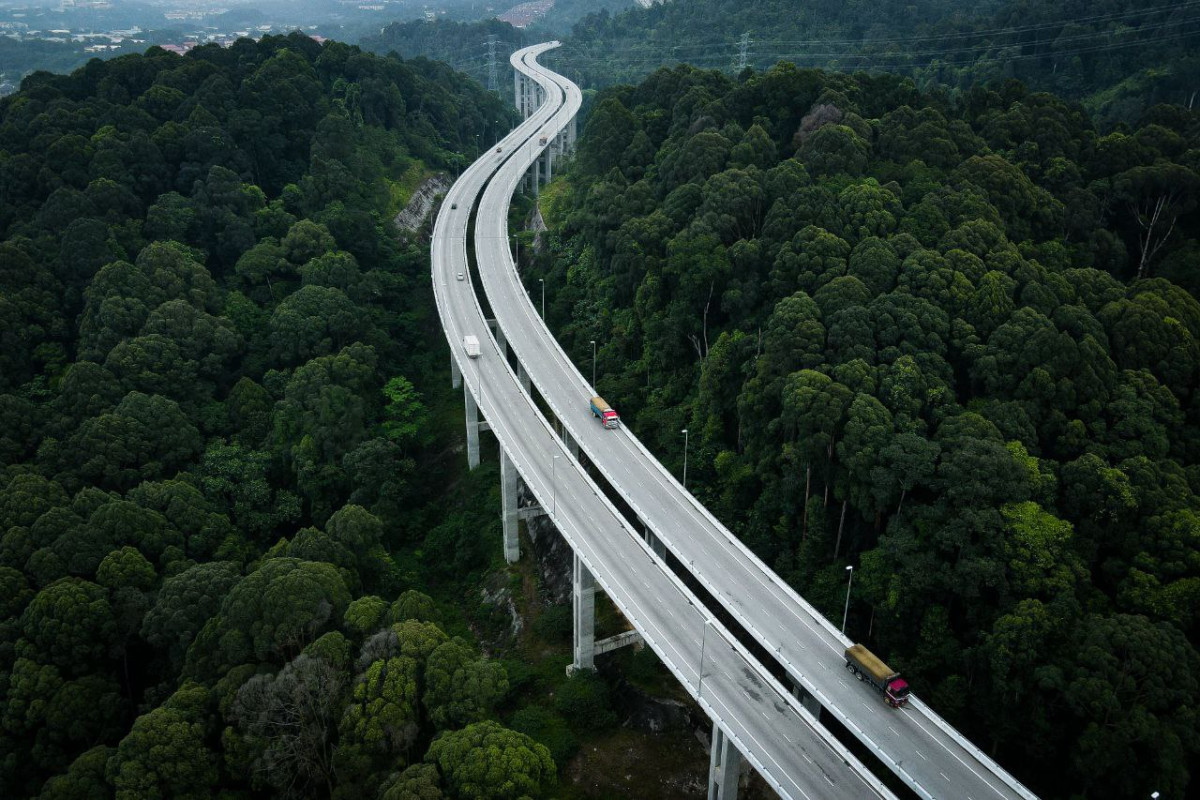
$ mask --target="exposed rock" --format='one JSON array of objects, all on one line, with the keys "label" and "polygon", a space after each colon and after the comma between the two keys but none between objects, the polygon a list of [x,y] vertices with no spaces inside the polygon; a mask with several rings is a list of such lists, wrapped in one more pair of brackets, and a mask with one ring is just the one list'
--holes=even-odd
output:
[{"label": "exposed rock", "polygon": [[451,178],[445,174],[438,174],[427,179],[420,184],[414,193],[406,207],[395,217],[395,223],[404,232],[415,234],[420,230],[427,220],[439,197],[443,196],[452,184]]},{"label": "exposed rock", "polygon": [[[544,602],[551,605],[559,605],[572,602],[572,577],[573,561],[571,549],[546,515],[527,520],[526,526],[539,574],[541,590]],[[523,483],[519,482],[519,503],[523,506],[537,503]]]},{"label": "exposed rock", "polygon": [[484,587],[480,589],[481,604],[493,606],[498,614],[503,614],[508,620],[507,628],[497,635],[489,635],[484,631],[475,631],[481,638],[481,648],[485,654],[492,655],[505,650],[515,641],[523,629],[525,622],[518,609],[511,589],[507,582],[507,573],[501,571],[491,575]]},{"label": "exposed rock", "polygon": [[532,248],[535,253],[540,253],[545,246],[544,235],[548,230],[539,206],[536,203],[529,217],[525,223],[525,230],[535,232]]},{"label": "exposed rock", "polygon": [[645,732],[656,733],[671,730],[698,733],[701,729],[706,730],[709,723],[702,715],[696,716],[696,707],[671,698],[653,697],[621,679],[613,693],[614,704],[626,727]]}]

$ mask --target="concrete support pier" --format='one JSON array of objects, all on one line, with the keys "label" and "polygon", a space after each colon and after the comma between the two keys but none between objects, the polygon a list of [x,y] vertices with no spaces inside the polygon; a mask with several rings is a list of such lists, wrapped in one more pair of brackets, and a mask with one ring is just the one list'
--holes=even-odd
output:
[{"label": "concrete support pier", "polygon": [[822,707],[819,701],[799,684],[793,684],[792,691],[793,696],[800,700],[802,706],[816,719],[819,721]]},{"label": "concrete support pier", "polygon": [[456,359],[452,353],[451,360],[452,384],[452,388],[457,389],[462,385],[462,374]]},{"label": "concrete support pier", "polygon": [[577,670],[593,670],[595,651],[595,587],[594,578],[578,555],[573,555],[573,617],[574,661],[568,668],[568,675]]},{"label": "concrete support pier", "polygon": [[665,561],[666,557],[666,548],[664,543],[647,527],[645,529],[645,538],[647,543],[658,558]]},{"label": "concrete support pier", "polygon": [[531,381],[530,377],[526,371],[522,362],[518,362],[518,368],[517,372],[519,381],[522,387],[527,394],[531,392]]},{"label": "concrete support pier", "polygon": [[708,800],[736,800],[738,789],[741,761],[741,755],[718,725],[714,723],[711,749]]},{"label": "concrete support pier", "polygon": [[501,449],[501,478],[503,542],[505,561],[510,564],[518,561],[520,556],[518,530],[519,501],[518,494],[518,472],[506,452]]},{"label": "concrete support pier", "polygon": [[465,417],[467,437],[467,452],[469,469],[474,469],[479,465],[480,459],[479,436],[480,429],[479,412],[475,399],[468,386],[464,383]]},{"label": "concrete support pier", "polygon": [[494,320],[490,320],[489,322],[493,330],[495,339],[501,354],[503,358],[507,358],[507,343],[506,338],[502,329]]}]

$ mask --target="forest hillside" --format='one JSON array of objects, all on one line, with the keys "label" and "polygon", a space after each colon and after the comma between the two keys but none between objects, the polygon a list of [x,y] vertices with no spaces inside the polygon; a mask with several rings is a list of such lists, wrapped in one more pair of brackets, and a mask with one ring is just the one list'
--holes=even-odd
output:
[{"label": "forest hillside", "polygon": [[[159,50],[90,64],[67,77],[38,73],[0,104],[0,791],[5,798],[431,798],[544,797],[558,782],[555,758],[577,747],[560,713],[546,708],[498,710],[532,670],[485,656],[476,634],[490,629],[474,582],[500,552],[491,469],[464,479],[454,444],[458,426],[439,419],[448,355],[433,308],[427,247],[419,236],[400,237],[390,221],[427,173],[458,168],[512,113],[495,98],[441,64],[381,57],[297,34],[195,49],[183,57]],[[598,687],[585,679],[557,686],[562,714],[587,725]]]},{"label": "forest hillside", "polygon": [[848,565],[856,566],[848,631],[908,676],[919,694],[1045,797],[1181,796],[1197,765],[1200,674],[1200,294],[1200,113],[1156,105],[1130,130],[1102,135],[1081,106],[1009,81],[997,90],[921,93],[908,78],[806,71],[785,63],[736,77],[680,66],[598,94],[570,171],[542,195],[551,246],[522,273],[530,288],[545,280],[550,324],[586,374],[597,342],[598,389],[672,470],[683,462],[682,428],[690,431],[689,488],[784,578],[833,618],[841,613]]}]

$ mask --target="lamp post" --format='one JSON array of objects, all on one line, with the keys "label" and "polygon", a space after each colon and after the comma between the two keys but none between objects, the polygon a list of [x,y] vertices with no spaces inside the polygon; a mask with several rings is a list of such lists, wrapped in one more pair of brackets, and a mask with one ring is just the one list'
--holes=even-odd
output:
[{"label": "lamp post", "polygon": [[556,453],[552,458],[552,509],[551,516],[553,517],[556,513],[556,492],[557,488],[556,477],[556,463],[560,456]]},{"label": "lamp post", "polygon": [[844,635],[848,617],[848,612],[853,574],[853,566],[850,565],[845,568],[848,574],[848,581],[843,620],[841,631]]},{"label": "lamp post", "polygon": [[592,387],[594,388],[596,384],[596,340],[589,340],[592,348]]},{"label": "lamp post", "polygon": [[688,429],[685,428],[680,431],[684,437],[684,456],[682,482],[683,488],[686,489],[687,477],[688,434]]},{"label": "lamp post", "polygon": [[541,315],[544,322],[545,319],[545,284],[544,279],[539,279],[539,283],[541,284]]},{"label": "lamp post", "polygon": [[697,702],[702,698],[703,674],[703,666],[705,649],[706,635],[708,628],[712,621],[710,618],[706,618],[702,630],[702,638],[700,656],[700,661],[698,675],[698,683]]}]

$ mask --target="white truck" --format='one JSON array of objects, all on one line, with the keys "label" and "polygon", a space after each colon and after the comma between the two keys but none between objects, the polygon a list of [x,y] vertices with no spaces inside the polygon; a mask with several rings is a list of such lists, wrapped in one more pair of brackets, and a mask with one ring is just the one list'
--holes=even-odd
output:
[{"label": "white truck", "polygon": [[463,339],[463,346],[466,353],[470,358],[478,358],[481,353],[480,344],[478,338],[473,335],[466,335]]}]

